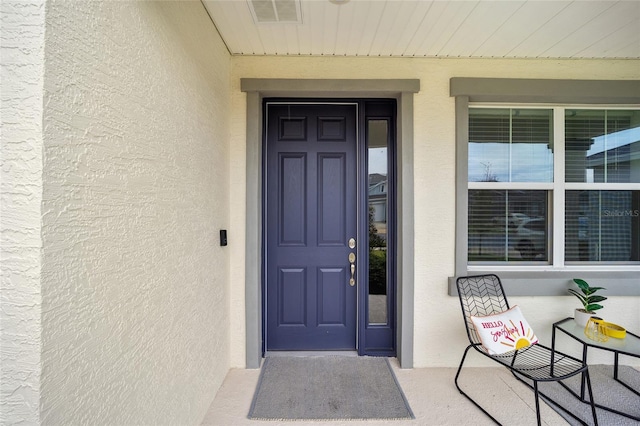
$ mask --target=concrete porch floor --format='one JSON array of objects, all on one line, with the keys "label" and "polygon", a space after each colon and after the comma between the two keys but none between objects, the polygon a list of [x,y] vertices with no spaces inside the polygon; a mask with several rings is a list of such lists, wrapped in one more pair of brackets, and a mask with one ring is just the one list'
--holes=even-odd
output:
[{"label": "concrete porch floor", "polygon": [[[299,424],[312,425],[350,426],[361,424],[378,426],[389,425],[395,426],[412,425],[449,425],[453,426],[472,425],[494,425],[489,418],[458,392],[453,381],[457,368],[442,368],[400,369],[396,359],[392,359],[390,363],[415,416],[416,420],[372,421],[296,421],[261,421],[251,420],[247,417],[259,376],[260,370],[232,369],[228,374],[201,425],[233,425],[270,426]],[[530,389],[512,377],[505,368],[469,368],[463,369],[460,378],[460,384],[463,389],[505,425],[536,425],[534,394]],[[541,416],[544,425],[567,425],[566,421],[541,401]]]}]

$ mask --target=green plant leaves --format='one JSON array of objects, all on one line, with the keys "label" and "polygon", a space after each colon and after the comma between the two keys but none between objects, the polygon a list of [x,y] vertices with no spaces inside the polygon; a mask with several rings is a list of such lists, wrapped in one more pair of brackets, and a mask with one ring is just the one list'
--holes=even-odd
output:
[{"label": "green plant leaves", "polygon": [[600,290],[605,290],[605,287],[591,287],[586,281],[581,279],[575,278],[573,280],[579,288],[582,293],[581,295],[577,290],[573,289],[569,289],[568,291],[579,299],[583,305],[584,309],[589,312],[592,312],[599,309],[603,309],[603,306],[597,303],[608,299],[607,297],[599,295],[593,294]]},{"label": "green plant leaves", "polygon": [[574,295],[582,301],[583,303],[586,302],[586,297],[581,294],[577,291],[573,289],[569,289],[568,291],[572,294]]},{"label": "green plant leaves", "polygon": [[585,310],[588,312],[592,312],[603,308],[603,306],[598,304],[589,304],[585,306]]},{"label": "green plant leaves", "polygon": [[589,284],[585,281],[581,279],[573,279],[573,280],[584,293],[587,294],[586,292],[587,292],[589,288]]}]

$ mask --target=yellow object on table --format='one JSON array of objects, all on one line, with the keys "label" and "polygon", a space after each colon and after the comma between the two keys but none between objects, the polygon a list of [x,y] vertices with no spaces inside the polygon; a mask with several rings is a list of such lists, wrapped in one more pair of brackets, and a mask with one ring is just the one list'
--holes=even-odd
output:
[{"label": "yellow object on table", "polygon": [[602,318],[593,316],[589,318],[589,319],[585,327],[584,333],[589,339],[600,342],[604,342],[608,341],[609,337],[605,332]]},{"label": "yellow object on table", "polygon": [[625,338],[626,334],[626,329],[616,324],[611,323],[603,321],[601,324],[603,328],[606,335],[610,337],[621,339]]},{"label": "yellow object on table", "polygon": [[596,317],[590,317],[584,331],[585,335],[590,339],[595,341],[604,342],[608,341],[609,337],[620,339],[626,338],[626,330],[622,327],[616,324],[604,321],[602,318]]}]

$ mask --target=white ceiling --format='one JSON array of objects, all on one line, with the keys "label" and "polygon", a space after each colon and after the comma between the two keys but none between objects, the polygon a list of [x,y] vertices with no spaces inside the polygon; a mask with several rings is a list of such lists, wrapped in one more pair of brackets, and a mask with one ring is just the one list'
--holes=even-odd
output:
[{"label": "white ceiling", "polygon": [[[236,55],[283,55],[369,56],[471,58],[640,58],[640,0],[623,1],[601,0],[556,1],[548,0],[483,0],[477,1],[377,0],[202,0],[231,54]],[[297,9],[302,23],[255,23],[251,4],[261,4],[258,14],[271,11],[271,2],[287,6],[295,19]]]}]

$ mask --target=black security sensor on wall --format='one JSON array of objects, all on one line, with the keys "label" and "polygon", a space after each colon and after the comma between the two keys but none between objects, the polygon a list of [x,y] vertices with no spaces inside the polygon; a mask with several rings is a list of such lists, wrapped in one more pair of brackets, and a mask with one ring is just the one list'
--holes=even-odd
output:
[{"label": "black security sensor on wall", "polygon": [[227,246],[227,230],[220,230],[220,246]]}]

